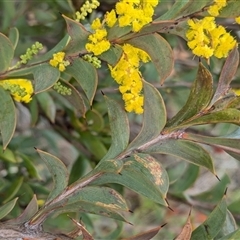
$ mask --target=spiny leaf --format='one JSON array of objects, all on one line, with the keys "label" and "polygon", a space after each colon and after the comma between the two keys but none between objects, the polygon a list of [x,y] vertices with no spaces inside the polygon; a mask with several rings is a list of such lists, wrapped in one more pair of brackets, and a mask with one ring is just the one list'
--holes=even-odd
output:
[{"label": "spiny leaf", "polygon": [[129,140],[130,132],[128,120],[126,113],[118,103],[114,100],[109,98],[105,95],[104,96],[107,104],[108,110],[109,121],[111,130],[111,137],[112,137],[110,149],[109,149],[107,154],[103,157],[102,161],[114,158],[125,150],[128,144]]},{"label": "spiny leaf", "polygon": [[49,202],[61,193],[62,193],[65,188],[67,187],[68,183],[69,174],[67,169],[61,160],[54,156],[41,150],[37,149],[36,149],[40,156],[47,166],[52,176],[54,185],[52,191],[51,191],[45,204],[49,203]]},{"label": "spiny leaf", "polygon": [[[162,85],[164,81],[171,73],[173,68],[173,55],[172,50],[168,42],[158,34],[154,33],[156,34],[147,35],[138,37],[139,38],[133,38],[127,42],[134,46],[141,49],[148,53],[159,74],[161,82]],[[159,56],[161,56],[161,61],[159,60]]]},{"label": "spiny leaf", "polygon": [[158,136],[165,125],[166,123],[166,111],[165,107],[164,102],[158,90],[150,84],[144,81],[144,110],[142,127],[140,132],[136,138],[132,141],[128,148],[131,149],[137,147]]},{"label": "spiny leaf", "polygon": [[4,218],[10,211],[11,213],[11,211],[14,207],[18,198],[16,198],[12,200],[11,201],[6,203],[2,206],[0,208],[0,219]]},{"label": "spiny leaf", "polygon": [[208,217],[206,221],[205,221],[198,227],[192,232],[191,240],[208,239],[213,239],[218,233],[221,229],[225,221],[227,212],[227,208],[225,196],[224,196],[220,203],[217,205]]},{"label": "spiny leaf", "polygon": [[7,146],[12,138],[15,131],[16,125],[16,112],[14,103],[9,93],[1,87],[0,88],[0,106],[1,104],[0,113],[0,128],[2,141],[4,151],[7,147]]},{"label": "spiny leaf", "polygon": [[173,118],[169,120],[167,124],[167,128],[163,131],[169,131],[168,128],[172,129],[177,128],[178,128],[180,124],[184,124],[184,122],[190,119],[194,116],[201,113],[202,110],[207,107],[212,97],[213,89],[213,82],[211,74],[202,63],[199,63],[198,74],[197,72],[197,77],[191,89],[191,90],[190,94],[186,103],[183,107]]},{"label": "spiny leaf", "polygon": [[203,148],[199,145],[190,141],[183,140],[179,139],[167,139],[148,147],[145,151],[148,153],[158,153],[171,155],[187,161],[196,165],[205,167],[214,174],[215,174],[215,170],[214,169],[212,160],[208,152]]}]

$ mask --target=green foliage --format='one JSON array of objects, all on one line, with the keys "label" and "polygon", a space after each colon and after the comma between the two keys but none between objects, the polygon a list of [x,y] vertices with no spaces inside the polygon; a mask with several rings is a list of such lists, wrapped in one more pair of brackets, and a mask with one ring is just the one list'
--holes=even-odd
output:
[{"label": "green foliage", "polygon": [[[0,160],[0,239],[3,231],[26,238],[61,239],[63,229],[66,225],[65,239],[152,239],[157,235],[164,239],[238,239],[240,235],[239,226],[239,195],[237,191],[239,182],[234,181],[234,174],[220,168],[221,157],[239,167],[239,161],[232,160],[230,156],[240,161],[240,142],[239,51],[236,45],[225,60],[215,59],[194,59],[185,43],[188,27],[187,20],[208,15],[207,8],[213,1],[178,1],[166,3],[161,2],[156,9],[156,18],[137,32],[133,32],[131,24],[123,27],[117,21],[112,27],[104,25],[107,20],[106,15],[100,29],[105,29],[110,46],[108,50],[97,56],[87,51],[85,46],[91,37],[90,26],[95,18],[111,11],[117,1],[101,1],[100,9],[93,8],[89,11],[85,9],[83,22],[74,21],[74,17],[79,8],[75,1],[40,1],[34,4],[26,2],[4,1],[0,3],[0,15],[5,17],[1,23],[0,44],[0,131],[1,135]],[[146,52],[151,59],[151,63],[141,63],[137,72],[141,79],[142,89],[137,93],[144,97],[143,106],[144,112],[142,116],[126,112],[120,97],[135,92],[130,89],[119,88],[120,94],[108,68],[115,68],[124,53],[125,61],[134,65],[138,61],[121,49],[124,44],[129,44]],[[3,89],[1,80],[29,78],[35,91],[29,104],[16,103],[10,95],[21,89],[19,85],[9,85]],[[220,11],[223,23],[227,25],[239,43],[239,31],[229,22],[229,18],[240,16],[238,1],[229,1],[227,6]],[[206,171],[210,173],[209,187],[194,193],[198,181],[203,181],[202,176]],[[185,217],[189,211],[189,204],[193,208],[186,222],[182,224],[179,206],[184,206]],[[60,52],[64,56],[62,60],[57,59],[58,68],[48,62]],[[199,214],[198,208],[204,212],[206,220],[197,221]],[[63,61],[70,63],[63,72],[59,66]],[[148,219],[154,219],[154,228],[146,231],[151,223]],[[174,218],[169,218],[169,211],[176,209]],[[175,229],[174,219],[178,219],[177,228],[183,226],[181,231]],[[124,227],[128,224],[135,224],[131,231]],[[30,9],[28,19],[23,16],[26,9]],[[108,222],[109,226],[101,226],[103,218]],[[127,74],[130,80],[133,72],[129,71]],[[228,185],[231,189],[226,193]],[[164,227],[167,219],[169,224]]]}]

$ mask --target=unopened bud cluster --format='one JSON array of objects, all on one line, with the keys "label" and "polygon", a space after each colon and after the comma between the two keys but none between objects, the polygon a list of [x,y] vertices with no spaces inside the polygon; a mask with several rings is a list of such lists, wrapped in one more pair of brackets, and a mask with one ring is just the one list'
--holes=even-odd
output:
[{"label": "unopened bud cluster", "polygon": [[101,60],[91,54],[87,54],[83,56],[83,59],[88,62],[92,64],[95,68],[101,68]]},{"label": "unopened bud cluster", "polygon": [[55,89],[59,94],[64,95],[70,95],[72,94],[72,90],[70,88],[66,88],[68,87],[62,85],[61,82],[60,83],[59,81],[55,83],[53,87],[54,91]]},{"label": "unopened bud cluster", "polygon": [[20,56],[21,61],[20,61],[17,63],[17,67],[21,65],[21,64],[25,64],[34,57],[32,56],[35,55],[39,52],[39,51],[43,49],[43,45],[41,43],[37,42],[30,47],[32,48],[28,48],[25,54]]},{"label": "unopened bud cluster", "polygon": [[76,14],[76,21],[79,21],[84,20],[87,15],[93,11],[93,9],[96,9],[100,4],[98,0],[93,0],[91,1],[87,0],[80,9],[80,11],[78,11],[74,14]]}]

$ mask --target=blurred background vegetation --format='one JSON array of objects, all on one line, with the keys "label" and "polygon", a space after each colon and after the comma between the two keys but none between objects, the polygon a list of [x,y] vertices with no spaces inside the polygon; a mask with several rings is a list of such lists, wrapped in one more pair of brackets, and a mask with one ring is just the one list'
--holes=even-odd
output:
[{"label": "blurred background vegetation", "polygon": [[[44,150],[60,158],[71,172],[70,181],[71,183],[91,170],[106,153],[111,143],[111,139],[106,107],[101,91],[108,96],[116,99],[123,104],[116,84],[111,77],[106,65],[102,64],[102,68],[98,69],[99,81],[98,88],[92,108],[88,110],[85,119],[76,114],[71,104],[61,95],[53,90],[37,94],[29,104],[17,103],[18,120],[15,135],[5,153],[0,148],[0,205],[18,196],[19,200],[11,213],[4,220],[18,216],[30,201],[35,192],[40,206],[51,189],[52,178],[45,165],[35,151],[34,147]],[[156,240],[161,236],[165,239],[173,239],[180,231],[186,220],[192,205],[193,206],[192,215],[193,223],[195,227],[206,219],[207,215],[221,198],[227,186],[229,207],[238,223],[240,223],[240,194],[239,190],[240,178],[239,162],[220,149],[205,147],[210,151],[215,163],[220,182],[208,171],[170,157],[162,155],[155,156],[165,167],[168,172],[171,184],[168,196],[169,203],[174,212],[159,205],[117,184],[110,185],[126,197],[130,209],[135,213],[126,215],[127,220],[134,225],[122,224],[114,220],[98,216],[80,213],[70,215],[82,219],[89,231],[94,232],[95,239],[111,239],[116,233],[110,233],[116,229],[120,230],[123,226],[121,237],[127,237],[163,224],[168,223],[160,232]],[[66,25],[61,13],[73,19],[74,13],[85,2],[81,0],[68,0],[14,1],[2,0],[0,4],[0,28],[2,33],[9,37],[10,29],[16,27],[19,31],[19,42],[15,52],[16,63],[20,55],[25,53],[27,48],[37,41],[43,44],[44,48],[40,54],[47,52],[57,44],[66,34]],[[169,119],[184,105],[197,72],[198,58],[194,58],[185,41],[179,37],[171,35],[164,35],[174,51],[175,63],[174,70],[169,78],[161,85],[155,68],[150,62],[141,67],[144,78],[158,88],[164,98]],[[212,136],[227,134],[238,128],[234,125],[226,124],[212,124],[192,128],[191,131]],[[52,232],[57,228],[64,232],[69,232],[73,227],[72,223],[65,213],[51,220],[45,221],[45,228]],[[100,7],[81,23],[88,29],[92,20],[110,10],[114,7],[116,0],[101,1]],[[142,116],[128,113],[131,126],[131,139],[133,139],[140,130]],[[212,73],[216,84],[224,61],[213,58],[210,62],[209,68]],[[161,1],[154,15],[160,16],[170,8],[174,1]],[[239,43],[240,30],[233,25],[228,27]],[[240,88],[240,69],[232,84],[232,88]],[[221,24],[228,26],[228,20],[222,20]],[[79,85],[74,86],[79,89]]]}]

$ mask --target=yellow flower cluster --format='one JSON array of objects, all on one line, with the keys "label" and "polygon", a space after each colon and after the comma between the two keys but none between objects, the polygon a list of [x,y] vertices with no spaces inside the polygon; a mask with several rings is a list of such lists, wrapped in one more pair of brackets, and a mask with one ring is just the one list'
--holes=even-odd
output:
[{"label": "yellow flower cluster", "polygon": [[227,5],[227,0],[214,0],[214,4],[208,8],[208,12],[210,15],[215,17],[219,15],[220,14],[219,11],[224,7]]},{"label": "yellow flower cluster", "polygon": [[116,5],[116,13],[117,13],[119,17],[118,18],[119,25],[120,27],[131,26],[133,31],[137,32],[145,25],[151,22],[152,21],[152,17],[154,13],[154,7],[156,7],[159,2],[158,0],[150,0],[152,1],[146,0],[120,0]]},{"label": "yellow flower cluster", "polygon": [[106,38],[107,34],[107,30],[104,28],[103,27],[101,22],[99,18],[98,18],[94,20],[91,26],[92,29],[96,31],[93,34],[89,35],[88,39],[90,42],[85,45],[86,50],[89,52],[93,52],[95,56],[96,55],[99,55],[104,52],[108,50],[110,47],[110,43]]},{"label": "yellow flower cluster", "polygon": [[226,30],[223,26],[217,26],[215,22],[215,17],[206,17],[201,20],[193,19],[188,20],[188,24],[190,28],[187,32],[186,36],[188,40],[188,45],[195,55],[203,57],[208,58],[214,55],[219,58],[227,57],[229,51],[233,49],[236,45],[236,41]]},{"label": "yellow flower cluster", "polygon": [[49,64],[54,67],[56,67],[60,70],[59,71],[63,72],[70,63],[67,59],[67,61],[64,60],[65,54],[64,52],[59,52],[55,54],[53,54],[53,58],[49,61]]},{"label": "yellow flower cluster", "polygon": [[100,4],[98,0],[94,0],[90,1],[87,0],[82,6],[80,9],[80,13],[78,10],[75,14],[76,14],[76,19],[77,21],[84,20],[87,15],[92,12],[92,10],[97,8]]},{"label": "yellow flower cluster", "polygon": [[32,100],[33,88],[31,81],[26,79],[10,79],[6,80],[0,81],[0,85],[6,90],[9,90],[14,99],[19,102],[23,102],[27,103],[31,101]]},{"label": "yellow flower cluster", "polygon": [[143,87],[141,75],[139,68],[140,61],[145,62],[151,61],[149,55],[144,51],[140,49],[136,48],[129,44],[125,44],[122,48],[123,52],[122,56],[118,63],[113,67],[109,66],[111,73],[111,75],[120,86],[118,90],[122,93],[122,97],[125,103],[125,107],[126,111],[130,112],[134,112],[138,114],[143,113],[143,101],[144,99],[142,93],[142,87]]}]

